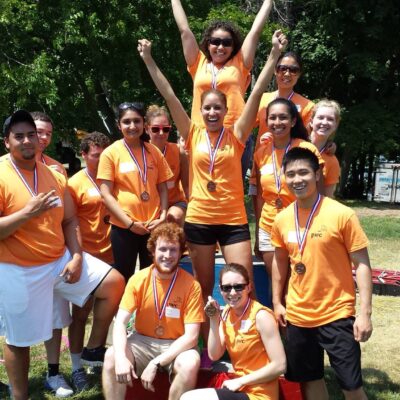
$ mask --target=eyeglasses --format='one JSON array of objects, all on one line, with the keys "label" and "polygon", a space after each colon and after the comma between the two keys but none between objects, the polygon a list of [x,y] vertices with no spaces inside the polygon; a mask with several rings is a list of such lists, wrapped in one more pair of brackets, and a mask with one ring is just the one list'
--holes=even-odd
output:
[{"label": "eyeglasses", "polygon": [[226,285],[220,285],[220,288],[222,292],[229,293],[234,289],[236,292],[240,292],[244,290],[248,284],[246,283],[242,284]]},{"label": "eyeglasses", "polygon": [[281,65],[276,66],[276,71],[279,73],[286,73],[287,71],[291,74],[294,75],[299,73],[300,71],[300,67],[296,66],[289,65],[285,65],[281,64]]},{"label": "eyeglasses", "polygon": [[161,130],[164,133],[169,133],[171,130],[171,126],[164,126],[152,125],[154,126],[150,126],[151,132],[154,133],[159,133]]},{"label": "eyeglasses", "polygon": [[233,45],[233,39],[231,38],[223,38],[211,37],[209,42],[210,42],[211,45],[217,46],[217,47],[221,45],[224,47],[232,47]]},{"label": "eyeglasses", "polygon": [[123,111],[130,108],[141,111],[144,110],[144,104],[139,102],[123,102],[118,106],[118,110]]}]

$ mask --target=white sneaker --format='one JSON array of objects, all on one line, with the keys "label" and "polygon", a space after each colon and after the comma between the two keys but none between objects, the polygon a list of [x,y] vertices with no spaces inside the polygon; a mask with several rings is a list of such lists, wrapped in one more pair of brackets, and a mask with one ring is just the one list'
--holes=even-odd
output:
[{"label": "white sneaker", "polygon": [[61,398],[65,398],[70,396],[73,395],[73,390],[68,384],[63,376],[64,375],[58,374],[59,375],[49,377],[48,374],[45,383],[45,388],[52,391],[55,395],[55,397]]}]

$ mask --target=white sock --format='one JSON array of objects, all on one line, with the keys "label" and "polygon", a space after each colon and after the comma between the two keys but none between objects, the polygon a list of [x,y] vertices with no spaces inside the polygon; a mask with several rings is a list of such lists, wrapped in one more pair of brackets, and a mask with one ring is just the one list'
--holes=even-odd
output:
[{"label": "white sock", "polygon": [[73,372],[81,368],[82,368],[81,359],[81,354],[83,353],[79,352],[81,353],[70,353],[71,360],[72,366],[72,372]]}]

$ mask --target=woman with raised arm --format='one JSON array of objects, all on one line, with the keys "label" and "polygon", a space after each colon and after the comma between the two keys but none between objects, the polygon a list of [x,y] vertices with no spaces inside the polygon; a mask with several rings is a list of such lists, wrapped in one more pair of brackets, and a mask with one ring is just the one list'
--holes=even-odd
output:
[{"label": "woman with raised arm", "polygon": [[286,371],[286,359],[276,320],[271,310],[250,298],[252,288],[247,271],[244,267],[238,264],[232,263],[224,266],[221,272],[219,281],[221,294],[226,304],[221,316],[219,310],[219,305],[213,298],[209,296],[205,311],[210,320],[210,330],[208,340],[208,350],[210,358],[214,360],[219,360],[227,349],[231,360],[235,375],[232,379],[224,381],[221,388],[217,389],[210,388],[190,391],[181,396],[180,400],[279,400],[279,394],[278,377]]},{"label": "woman with raised arm", "polygon": [[101,181],[100,190],[106,206],[110,213],[111,233],[111,241],[115,264],[115,268],[122,274],[127,282],[135,270],[137,257],[139,254],[140,268],[148,267],[152,262],[152,258],[147,249],[147,241],[152,230],[166,219],[168,206],[168,191],[166,182],[172,178],[172,173],[164,157],[157,147],[147,142],[148,138],[145,131],[145,109],[142,103],[126,102],[119,105],[118,110],[118,126],[123,135],[123,139],[116,141],[101,153],[97,177]]},{"label": "woman with raised arm", "polygon": [[[139,40],[138,49],[155,84],[166,101],[177,128],[185,141],[191,162],[190,173],[190,181],[191,193],[184,228],[195,275],[201,285],[205,300],[212,292],[214,281],[214,260],[216,245],[218,241],[226,262],[240,262],[249,272],[252,278],[252,266],[250,236],[244,204],[244,196],[241,175],[241,165],[240,161],[246,141],[252,129],[263,90],[271,79],[276,61],[287,42],[285,35],[278,31],[273,34],[271,54],[258,79],[241,115],[232,128],[224,127],[224,118],[227,112],[226,97],[222,92],[212,89],[203,93],[201,107],[203,122],[201,126],[194,124],[190,119],[169,83],[157,66],[151,55],[151,44],[147,39]],[[205,326],[202,336],[206,337],[208,330]]]}]

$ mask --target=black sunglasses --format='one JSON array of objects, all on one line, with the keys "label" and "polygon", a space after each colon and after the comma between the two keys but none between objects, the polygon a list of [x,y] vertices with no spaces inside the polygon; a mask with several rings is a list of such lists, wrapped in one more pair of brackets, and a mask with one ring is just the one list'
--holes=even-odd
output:
[{"label": "black sunglasses", "polygon": [[211,37],[210,40],[210,44],[215,46],[219,46],[221,45],[224,47],[232,47],[233,43],[233,39],[231,38],[223,38]]},{"label": "black sunglasses", "polygon": [[122,102],[118,107],[119,110],[122,111],[132,108],[136,110],[143,111],[144,109],[144,104],[139,102]]},{"label": "black sunglasses", "polygon": [[286,65],[281,64],[281,65],[276,66],[276,71],[280,73],[286,73],[288,70],[290,74],[298,74],[300,71],[300,67],[296,66]]},{"label": "black sunglasses", "polygon": [[234,289],[236,292],[240,292],[244,290],[248,284],[246,283],[242,284],[226,285],[220,285],[220,288],[222,292],[229,293]]},{"label": "black sunglasses", "polygon": [[171,126],[165,126],[151,125],[150,128],[152,133],[159,133],[161,130],[164,133],[169,133],[171,130]]}]

